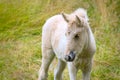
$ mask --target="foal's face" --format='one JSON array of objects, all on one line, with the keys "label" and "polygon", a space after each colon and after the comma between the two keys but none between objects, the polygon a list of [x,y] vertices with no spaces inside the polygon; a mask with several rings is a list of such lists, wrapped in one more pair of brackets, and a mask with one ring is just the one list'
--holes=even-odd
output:
[{"label": "foal's face", "polygon": [[85,39],[85,28],[83,24],[78,17],[74,17],[76,18],[73,20],[66,20],[66,16],[64,14],[63,16],[67,22],[68,23],[67,28],[65,35],[67,40],[65,54],[65,60],[68,61],[73,61],[75,59],[75,55],[79,54],[79,52],[80,54],[83,47]]},{"label": "foal's face", "polygon": [[[74,22],[68,23],[68,27],[65,34],[66,36],[67,41],[66,46],[66,50],[65,54],[67,55],[66,59],[66,61],[68,57],[68,62],[69,61],[73,61],[75,57],[76,54],[80,53],[84,43],[83,44],[84,38],[84,27],[82,26],[78,26],[80,25],[76,24],[76,22],[72,21]],[[69,60],[70,57],[69,58],[68,55],[72,55],[71,58],[72,57],[74,58]]]}]

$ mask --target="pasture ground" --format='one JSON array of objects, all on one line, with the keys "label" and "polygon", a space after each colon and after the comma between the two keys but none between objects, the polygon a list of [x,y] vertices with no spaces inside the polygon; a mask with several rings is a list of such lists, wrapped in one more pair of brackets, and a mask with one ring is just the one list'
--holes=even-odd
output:
[{"label": "pasture ground", "polygon": [[[96,53],[94,57],[94,63],[92,72],[91,76],[91,80],[120,80],[120,10],[119,12],[120,6],[120,1],[118,0],[65,0],[0,0],[0,80],[37,80],[38,75],[38,71],[40,67],[41,63],[41,39],[42,25],[44,24],[45,20],[54,15],[63,12],[69,13],[80,7],[87,9],[89,18],[90,18],[90,24],[96,39],[97,49]],[[55,66],[57,63],[56,58],[53,63],[52,63],[50,67],[48,80],[53,80],[53,73]],[[67,69],[65,69],[64,74],[64,80],[69,80],[68,77],[68,73]],[[81,72],[79,70],[79,75],[78,73],[79,78],[77,80],[82,77],[80,76]]]}]

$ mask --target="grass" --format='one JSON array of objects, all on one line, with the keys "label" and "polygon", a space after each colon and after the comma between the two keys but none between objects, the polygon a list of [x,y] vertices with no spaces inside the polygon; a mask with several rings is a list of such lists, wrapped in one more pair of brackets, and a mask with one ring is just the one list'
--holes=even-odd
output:
[{"label": "grass", "polygon": [[[61,13],[63,11],[67,13],[69,13],[80,7],[86,8],[88,11],[88,15],[90,18],[90,24],[95,36],[96,40],[97,47],[97,51],[94,57],[94,63],[91,78],[91,80],[119,80],[120,78],[120,47],[120,36],[119,38],[120,32],[120,26],[119,22],[120,18],[120,10],[119,12],[120,4],[119,6],[120,1],[118,0],[114,1],[114,0],[71,0],[20,0],[0,0],[0,80],[37,80],[39,67],[40,69],[42,55],[41,54],[41,39],[42,25],[44,24],[45,20],[54,15],[57,14]],[[53,80],[53,73],[56,63],[57,65],[56,58],[50,67],[48,80]],[[68,77],[68,73],[67,69],[65,69],[64,74],[64,80],[69,80]],[[78,77],[79,77],[77,80],[82,77],[80,76],[81,72],[79,71]]]}]

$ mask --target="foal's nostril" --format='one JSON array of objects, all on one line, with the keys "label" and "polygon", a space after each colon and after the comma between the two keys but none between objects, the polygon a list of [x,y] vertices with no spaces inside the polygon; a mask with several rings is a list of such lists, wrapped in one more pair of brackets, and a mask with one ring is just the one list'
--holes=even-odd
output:
[{"label": "foal's nostril", "polygon": [[70,56],[68,55],[66,55],[65,58],[66,61],[70,61]]},{"label": "foal's nostril", "polygon": [[73,61],[75,58],[75,52],[74,54],[72,50],[70,53],[70,54],[65,56],[65,60],[68,61]]}]

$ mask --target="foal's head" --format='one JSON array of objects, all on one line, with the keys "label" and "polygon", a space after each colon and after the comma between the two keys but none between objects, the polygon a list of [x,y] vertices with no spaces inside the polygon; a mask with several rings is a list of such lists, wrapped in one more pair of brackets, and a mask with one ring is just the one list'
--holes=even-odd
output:
[{"label": "foal's head", "polygon": [[76,55],[81,53],[82,50],[84,46],[86,39],[86,30],[85,30],[87,25],[86,21],[87,22],[84,18],[85,17],[81,17],[76,15],[70,15],[62,13],[62,15],[64,19],[67,23],[67,28],[65,34],[67,40],[65,52],[65,60],[68,61],[73,61],[74,60]]}]

